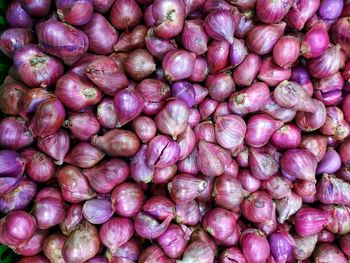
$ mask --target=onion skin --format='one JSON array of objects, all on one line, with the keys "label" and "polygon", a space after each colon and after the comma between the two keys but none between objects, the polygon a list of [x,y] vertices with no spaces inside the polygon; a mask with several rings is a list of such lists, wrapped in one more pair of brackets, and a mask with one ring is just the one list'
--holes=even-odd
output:
[{"label": "onion skin", "polygon": [[326,50],[329,44],[329,35],[328,37],[326,26],[324,22],[318,22],[309,29],[305,35],[301,44],[301,51],[304,57],[309,58],[315,58],[323,54]]},{"label": "onion skin", "polygon": [[345,256],[340,249],[331,244],[320,244],[320,245],[316,247],[313,257],[316,263],[321,263],[322,261],[333,260],[337,260],[335,261],[341,263],[345,263],[348,261],[347,260]]},{"label": "onion skin", "polygon": [[296,37],[290,36],[284,36],[278,40],[273,50],[273,58],[275,63],[279,66],[285,69],[290,68],[295,61],[296,61],[299,56],[299,52],[300,46],[299,42]]},{"label": "onion skin", "polygon": [[54,233],[56,234],[52,234],[45,239],[43,246],[43,251],[45,255],[50,261],[60,263],[64,263],[65,261],[63,258],[62,253],[62,249],[66,240],[67,240],[67,237],[59,233]]},{"label": "onion skin", "polygon": [[142,25],[138,25],[129,32],[126,32],[121,35],[120,35],[119,39],[115,45],[113,46],[115,52],[128,52],[134,49],[143,47],[145,43],[145,38],[147,34],[148,29],[146,26]]},{"label": "onion skin", "polygon": [[5,16],[7,20],[11,27],[18,28],[29,28],[33,26],[33,20],[30,16],[25,10],[22,6],[20,1],[19,0],[15,0],[8,5]]},{"label": "onion skin", "polygon": [[[240,244],[242,248],[243,253],[245,256],[247,260],[247,262],[255,263],[262,262],[266,261],[269,255],[270,247],[268,242],[264,234],[260,231],[256,229],[253,229],[249,228],[245,230],[242,233],[240,240]],[[256,252],[259,251],[259,253]]]},{"label": "onion skin", "polygon": [[319,233],[328,222],[329,218],[329,214],[320,210],[312,208],[301,208],[296,214],[295,220],[295,225],[297,234],[303,237],[306,237]]},{"label": "onion skin", "polygon": [[250,86],[257,75],[261,66],[261,60],[259,56],[255,54],[251,53],[249,53],[240,64],[235,69],[233,73],[233,77],[234,81],[237,85],[246,86]]},{"label": "onion skin", "polygon": [[291,7],[288,13],[285,18],[285,20],[289,26],[295,29],[300,30],[304,27],[305,23],[315,14],[318,9],[320,5],[320,0],[299,0],[294,3]]},{"label": "onion skin", "polygon": [[258,0],[256,4],[256,10],[258,19],[265,23],[276,23],[280,21],[284,17],[285,17],[293,3],[293,0],[285,0],[274,2],[263,0]]},{"label": "onion skin", "polygon": [[179,49],[177,50],[171,50],[166,53],[164,57],[162,62],[162,66],[164,73],[166,77],[170,82],[178,80],[186,79],[186,78],[190,77],[193,71],[196,55],[193,53],[183,50]]},{"label": "onion skin", "polygon": [[72,232],[77,229],[80,223],[83,219],[83,209],[82,205],[78,204],[73,204],[67,209],[66,213],[66,217],[62,220],[60,224],[60,228],[63,234],[67,236]]},{"label": "onion skin", "polygon": [[50,9],[51,1],[52,0],[24,0],[20,2],[22,3],[21,4],[26,11],[32,16],[38,16],[38,17],[47,15]]},{"label": "onion skin", "polygon": [[215,10],[206,16],[204,28],[207,34],[214,39],[219,41],[223,41],[225,40],[230,44],[234,43],[233,42],[233,38],[235,25],[234,17],[232,13],[226,10]]}]

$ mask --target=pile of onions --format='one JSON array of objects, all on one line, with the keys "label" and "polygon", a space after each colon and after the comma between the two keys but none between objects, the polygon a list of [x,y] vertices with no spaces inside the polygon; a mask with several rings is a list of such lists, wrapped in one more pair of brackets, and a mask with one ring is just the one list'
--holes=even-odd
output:
[{"label": "pile of onions", "polygon": [[10,0],[5,14],[9,27],[0,36],[0,51],[14,62],[0,90],[0,244],[10,247],[18,255],[20,263],[176,263],[274,263],[313,262],[347,263],[350,256],[350,1],[333,0]]}]

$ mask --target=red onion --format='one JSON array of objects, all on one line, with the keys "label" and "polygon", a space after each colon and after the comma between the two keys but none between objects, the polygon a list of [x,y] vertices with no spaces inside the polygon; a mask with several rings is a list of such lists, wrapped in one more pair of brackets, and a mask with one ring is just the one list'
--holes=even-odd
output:
[{"label": "red onion", "polygon": [[303,201],[301,197],[293,192],[291,192],[291,194],[280,199],[276,200],[276,209],[278,213],[278,222],[282,223],[286,220],[288,219],[300,209],[302,205],[302,201]]},{"label": "red onion", "polygon": [[120,159],[111,159],[107,161],[104,161],[93,167],[89,169],[84,169],[82,172],[87,178],[91,187],[98,193],[107,193],[111,191],[115,186],[125,181],[128,176],[129,172],[129,168],[126,162]]},{"label": "red onion", "polygon": [[170,196],[175,203],[178,204],[188,203],[195,199],[199,194],[205,190],[207,186],[207,182],[205,180],[197,178],[191,175],[187,174],[177,174],[168,185],[167,185]]},{"label": "red onion", "polygon": [[207,59],[209,68],[211,73],[216,73],[226,68],[228,62],[228,58],[230,47],[229,43],[225,40],[221,41],[213,40],[209,45],[207,53]]},{"label": "red onion", "polygon": [[319,162],[317,168],[317,172],[318,174],[322,173],[326,173],[330,174],[334,173],[340,168],[341,164],[341,160],[339,155],[334,149],[330,148],[329,148],[326,153],[324,158]]},{"label": "red onion", "polygon": [[54,162],[59,165],[61,165],[68,151],[70,146],[70,142],[68,133],[65,130],[61,129],[57,131],[57,132],[43,138],[38,138],[37,145],[39,149],[57,161]]},{"label": "red onion", "polygon": [[219,102],[215,100],[208,98],[206,98],[199,104],[198,109],[201,116],[201,119],[204,120],[208,119],[215,111],[219,104]]},{"label": "red onion", "polygon": [[72,231],[76,230],[83,218],[83,207],[79,204],[73,204],[67,209],[66,213],[66,217],[61,221],[60,226],[62,233],[68,236]]},{"label": "red onion", "polygon": [[345,61],[345,55],[343,51],[342,52],[341,47],[340,45],[336,45],[332,47],[330,47],[320,56],[319,57],[310,59],[307,64],[307,68],[310,74],[315,78],[316,78],[320,79],[329,77],[334,74],[340,69],[344,67]]},{"label": "red onion", "polygon": [[128,71],[129,76],[135,80],[139,81],[147,77],[152,74],[153,71],[155,71],[156,67],[152,56],[147,50],[143,49],[139,49],[132,51],[128,56],[125,62],[125,66],[127,73]]},{"label": "red onion", "polygon": [[313,84],[312,84],[310,76],[307,70],[303,67],[296,67],[292,69],[292,74],[290,80],[298,83],[302,86],[309,96],[312,96],[314,91],[313,88]]},{"label": "red onion", "polygon": [[311,98],[307,93],[302,87],[302,86],[295,82],[285,80],[280,83],[275,89],[273,95],[276,102],[278,104],[282,107],[291,108],[295,110],[304,111],[308,112],[315,113],[317,109],[313,102]]},{"label": "red onion", "polygon": [[36,220],[38,228],[41,229],[48,229],[54,226],[59,224],[65,217],[65,212],[64,208],[63,203],[51,198],[44,198],[46,199],[42,199],[34,204],[32,212]]},{"label": "red onion", "polygon": [[255,54],[251,53],[249,53],[240,64],[235,69],[233,73],[233,78],[236,84],[242,86],[250,86],[257,75],[261,66],[261,60],[259,56]]},{"label": "red onion", "polygon": [[110,9],[114,2],[114,0],[93,0],[94,10],[97,12],[102,14],[107,12]]},{"label": "red onion", "polygon": [[152,5],[152,14],[154,18],[155,22],[155,26],[153,27],[154,33],[156,36],[169,39],[174,37],[179,34],[182,30],[184,25],[185,13],[185,5],[183,1],[177,0],[155,0]]},{"label": "red onion", "polygon": [[181,224],[185,224],[190,226],[194,226],[198,224],[201,218],[201,217],[198,206],[197,201],[194,200],[190,202],[185,204],[180,204],[176,205],[176,215],[175,219],[177,223]]},{"label": "red onion", "polygon": [[276,86],[282,81],[286,79],[289,79],[291,75],[291,69],[287,68],[287,69],[282,68],[276,65],[270,56],[262,61],[258,77],[258,79],[266,83],[267,85],[272,86]]},{"label": "red onion", "polygon": [[326,229],[335,234],[339,234],[341,235],[349,233],[350,229],[349,219],[350,215],[350,210],[348,207],[339,205],[324,205],[320,208],[324,211],[328,211],[330,214],[330,219],[327,225],[326,224]]},{"label": "red onion", "polygon": [[350,255],[349,246],[349,238],[350,236],[349,235],[345,235],[341,237],[340,242],[340,246],[342,250],[344,253],[345,254],[348,256]]},{"label": "red onion", "polygon": [[265,84],[260,82],[256,82],[249,87],[236,92],[231,95],[228,103],[229,109],[233,112],[237,114],[245,114],[257,111],[263,107],[267,102],[270,96],[269,87]]},{"label": "red onion", "polygon": [[288,26],[294,29],[301,30],[304,26],[307,21],[315,14],[318,9],[320,5],[320,0],[299,0],[292,4],[292,5],[289,11],[285,17],[285,21],[287,22]]},{"label": "red onion", "polygon": [[321,203],[326,204],[332,204],[349,205],[350,200],[349,199],[346,193],[350,187],[350,184],[349,184],[341,179],[339,179],[334,176],[326,174],[324,174],[321,178],[317,184],[317,190],[316,194],[317,198]]},{"label": "red onion", "polygon": [[270,247],[268,242],[265,236],[261,231],[256,229],[248,228],[242,232],[240,240],[240,244],[242,248],[244,255],[248,262],[254,263],[263,262],[268,258],[270,251]]},{"label": "red onion", "polygon": [[35,233],[36,229],[36,222],[33,216],[32,216],[26,212],[22,211],[13,211],[15,212],[10,212],[7,216],[2,219],[2,226],[1,231],[2,239],[2,243],[8,246],[17,246],[29,241]]},{"label": "red onion", "polygon": [[1,150],[0,153],[0,177],[11,177],[20,178],[23,174],[25,168],[26,162],[25,158],[24,158],[16,152],[11,150]]},{"label": "red onion", "polygon": [[114,188],[111,198],[112,202],[112,207],[115,212],[121,216],[127,217],[131,217],[136,215],[140,210],[143,204],[145,199],[144,195],[141,190],[137,185],[130,183],[123,183]]},{"label": "red onion", "polygon": [[276,261],[279,262],[293,262],[293,250],[295,245],[296,245],[294,240],[293,237],[291,237],[289,233],[283,232],[274,232],[269,238],[271,253]]},{"label": "red onion", "polygon": [[51,187],[44,187],[44,188],[40,190],[37,194],[35,198],[35,201],[38,202],[43,199],[49,198],[54,199],[60,202],[62,202],[64,201],[60,192],[57,188]]},{"label": "red onion", "polygon": [[135,181],[139,182],[148,183],[153,180],[154,172],[154,166],[149,167],[147,162],[148,152],[148,145],[141,145],[141,146],[138,152],[131,158],[130,163],[130,175]]},{"label": "red onion", "polygon": [[326,114],[327,114],[325,123],[324,124],[320,129],[321,132],[326,135],[331,136],[338,140],[342,140],[346,138],[349,134],[349,125],[344,119],[344,115],[342,111],[337,107],[328,107],[326,110]]},{"label": "red onion", "polygon": [[31,16],[38,16],[38,17],[47,15],[50,9],[51,1],[52,0],[24,0],[20,2],[22,6]]},{"label": "red onion", "polygon": [[256,223],[257,223],[263,222],[271,218],[272,213],[272,200],[269,196],[269,195],[263,192],[258,191],[252,194],[243,200],[241,204],[242,214],[249,220]]},{"label": "red onion", "polygon": [[111,11],[110,15],[110,19],[114,27],[118,29],[125,29],[134,27],[139,24],[142,18],[142,13],[140,8],[137,3],[133,0],[116,0],[113,5]]},{"label": "red onion", "polygon": [[189,108],[192,107],[195,99],[195,91],[192,84],[186,81],[180,81],[173,83],[171,88],[172,92],[172,96],[185,102]]},{"label": "red onion", "polygon": [[321,21],[312,26],[311,29],[309,29],[305,35],[301,44],[301,51],[304,57],[309,58],[314,58],[318,57],[323,54],[326,50],[329,44],[329,37],[327,32],[326,25],[325,23]]},{"label": "red onion", "polygon": [[176,258],[180,257],[183,253],[187,245],[188,239],[186,239],[186,236],[184,232],[180,226],[174,224],[170,224],[167,230],[161,235],[156,239],[163,250],[165,254],[171,258]]},{"label": "red onion", "polygon": [[120,90],[127,87],[128,82],[126,77],[112,58],[107,57],[103,56],[100,56],[95,59],[91,61],[87,67],[86,66],[85,74],[90,80],[104,92],[109,95],[113,96]]},{"label": "red onion", "polygon": [[59,233],[54,233],[56,234],[52,234],[45,239],[43,246],[43,251],[45,255],[50,261],[51,262],[60,263],[64,263],[65,261],[63,258],[62,253],[62,249],[67,239],[67,237]]},{"label": "red onion", "polygon": [[345,256],[340,249],[331,244],[321,244],[316,247],[316,248],[313,255],[314,261],[316,263],[331,261],[342,263],[346,263],[347,261],[346,257]]},{"label": "red onion", "polygon": [[318,12],[322,19],[327,20],[333,20],[339,17],[343,8],[343,1],[336,0],[334,1],[326,0],[322,0]]},{"label": "red onion", "polygon": [[276,174],[263,181],[262,182],[262,189],[264,189],[269,193],[272,198],[276,199],[280,199],[289,196],[291,193],[291,184],[289,180],[283,177],[278,173],[276,173]]},{"label": "red onion", "polygon": [[280,21],[285,17],[293,3],[293,0],[286,0],[274,2],[263,0],[258,0],[256,6],[256,14],[258,19],[265,23],[276,23]]},{"label": "red onion", "polygon": [[220,175],[222,176],[218,176],[215,180],[214,187],[212,193],[212,195],[215,201],[215,203],[221,207],[232,210],[233,209],[238,207],[242,201],[245,195],[245,193],[240,182],[235,178],[232,177],[228,175]]},{"label": "red onion", "polygon": [[86,201],[83,207],[83,212],[84,218],[88,220],[90,223],[95,224],[102,224],[109,220],[112,216],[113,215],[112,204],[110,200],[104,199],[92,199],[87,201]]},{"label": "red onion", "polygon": [[247,48],[246,48],[244,40],[234,38],[233,41],[233,42],[230,46],[229,57],[230,63],[232,67],[236,67],[237,66],[243,61],[247,54]]},{"label": "red onion", "polygon": [[25,243],[15,247],[14,250],[16,253],[21,255],[28,256],[33,256],[41,252],[43,248],[42,247],[47,235],[47,231],[44,231],[38,230],[29,241]]},{"label": "red onion", "polygon": [[9,57],[12,58],[15,52],[19,49],[26,45],[31,43],[33,40],[33,38],[31,30],[24,28],[11,28],[13,29],[8,29],[3,32],[0,37],[0,51]]},{"label": "red onion", "polygon": [[18,28],[28,28],[33,26],[33,20],[30,16],[22,6],[21,1],[17,0],[15,0],[8,5],[7,8],[5,16],[7,21],[10,25],[11,27]]},{"label": "red onion", "polygon": [[159,58],[163,58],[163,57],[167,52],[171,50],[176,49],[177,45],[175,41],[167,39],[162,38],[155,36],[152,28],[150,28],[145,39],[145,44],[147,48],[147,49],[152,56]]},{"label": "red onion", "polygon": [[65,115],[65,110],[61,102],[57,98],[53,98],[45,101],[40,104],[39,105],[30,123],[29,128],[36,136],[43,137],[51,135],[58,131],[62,125],[64,121]]},{"label": "red onion", "polygon": [[316,158],[317,162],[318,162],[324,158],[326,152],[327,146],[327,139],[325,136],[319,135],[310,135],[306,136],[303,136],[302,139],[301,143],[299,147],[305,149],[306,149],[310,152],[313,153]]},{"label": "red onion", "polygon": [[93,135],[97,134],[100,129],[100,125],[94,114],[85,112],[87,113],[81,113],[71,114],[68,119],[64,122],[64,127],[69,128],[72,133],[74,137],[82,141],[86,141],[90,139]]},{"label": "red onion", "polygon": [[281,169],[282,167],[282,172],[299,179],[313,182],[315,181],[315,177],[317,162],[315,156],[307,150],[295,149],[290,149],[283,154],[280,161]]},{"label": "red onion", "polygon": [[82,168],[90,168],[94,166],[100,161],[102,160],[105,154],[100,150],[93,146],[89,143],[85,142],[81,142],[73,147],[69,153],[65,156],[64,160],[65,162],[76,166]]},{"label": "red onion", "polygon": [[27,89],[22,83],[15,81],[12,77],[8,76],[7,76],[4,81],[2,85],[0,87],[0,109],[5,113],[11,115],[18,115],[24,106],[22,103],[24,104],[24,96],[28,93],[29,93]]},{"label": "red onion", "polygon": [[202,223],[205,230],[209,233],[215,238],[219,240],[224,240],[230,236],[233,232],[236,227],[236,217],[234,213],[228,210],[221,208],[214,208],[205,215]]},{"label": "red onion", "polygon": [[143,250],[143,251],[140,256],[139,261],[141,263],[151,263],[156,262],[165,263],[169,262],[169,260],[162,250],[158,245],[152,245]]},{"label": "red onion", "polygon": [[158,135],[151,140],[148,147],[147,152],[147,162],[148,166],[153,167],[165,168],[173,164],[179,160],[180,152],[180,147],[178,143],[169,139],[168,137],[162,135]]},{"label": "red onion", "polygon": [[181,42],[185,49],[189,51],[194,52],[197,56],[200,55],[204,54],[207,50],[208,37],[206,33],[203,28],[203,24],[204,24],[202,20],[189,20],[185,21],[183,30],[181,34]]},{"label": "red onion", "polygon": [[92,0],[77,0],[73,1],[69,0],[56,0],[57,13],[61,20],[70,24],[77,26],[81,26],[86,24],[91,20],[93,13],[93,5]]},{"label": "red onion", "polygon": [[299,55],[300,44],[296,37],[290,36],[284,36],[278,40],[273,50],[273,59],[276,64],[281,67],[285,69],[290,68],[292,65],[297,59]]},{"label": "red onion", "polygon": [[210,97],[215,100],[222,101],[228,98],[232,93],[235,89],[235,85],[232,78],[229,74],[224,73],[220,73],[215,75],[210,75],[207,77],[205,85],[209,92]]},{"label": "red onion", "polygon": [[175,211],[175,206],[173,202],[167,198],[162,196],[153,196],[146,201],[143,206],[142,209],[144,211],[160,220],[164,220],[169,217],[174,215]]},{"label": "red onion", "polygon": [[79,76],[73,73],[67,73],[60,78],[57,83],[56,88],[56,94],[65,106],[74,111],[79,111],[83,109],[88,106],[96,105],[101,100],[102,96],[102,92],[88,80],[80,78]]},{"label": "red onion", "polygon": [[316,108],[316,112],[314,113],[301,111],[297,112],[296,118],[295,119],[296,123],[301,130],[306,131],[313,131],[322,127],[324,124],[326,120],[326,113],[327,115],[326,109],[324,105],[321,101],[313,99],[312,98],[313,103]]},{"label": "red onion", "polygon": [[140,116],[133,120],[132,125],[133,129],[140,139],[145,143],[149,142],[156,134],[156,126],[154,122],[151,118],[144,116]]},{"label": "red onion", "polygon": [[155,122],[159,130],[164,133],[173,137],[173,139],[176,139],[178,135],[185,131],[187,122],[188,122],[189,113],[187,105],[183,101],[179,100],[170,100],[166,105],[157,115],[155,118]]},{"label": "red onion", "polygon": [[[206,121],[198,124],[194,129],[194,131],[197,141],[203,140],[204,141],[212,143],[216,143],[215,132],[215,127],[212,121]],[[232,119],[235,120],[235,118]]]},{"label": "red onion", "polygon": [[[54,98],[53,94],[41,88],[35,88],[28,91],[24,94],[23,95],[21,103],[21,108],[20,112],[19,112],[22,117],[27,118],[29,114],[34,113],[39,105],[43,102],[47,100],[47,99]],[[6,90],[5,93],[6,95]]]},{"label": "red onion", "polygon": [[301,133],[299,128],[292,124],[286,124],[281,127],[281,128],[277,130],[272,134],[271,141],[274,145],[280,149],[290,149],[297,148],[299,145],[301,141]]},{"label": "red onion", "polygon": [[112,129],[117,127],[117,119],[113,99],[108,98],[104,98],[101,103],[97,106],[97,116],[96,116],[99,122],[103,127],[108,129]]},{"label": "red onion", "polygon": [[250,117],[250,118],[247,123],[247,130],[245,138],[246,143],[250,146],[255,147],[260,147],[265,145],[268,141],[274,132],[283,126],[283,123],[280,121],[278,121],[265,114],[257,114]]},{"label": "red onion", "polygon": [[281,21],[280,23],[268,25],[259,25],[253,28],[247,35],[246,43],[249,49],[253,52],[259,55],[264,55],[272,51],[273,48],[278,40],[283,34],[284,30],[287,24]]},{"label": "red onion", "polygon": [[210,245],[205,242],[201,241],[197,240],[199,241],[195,241],[189,245],[188,245],[183,254],[183,258],[180,262],[190,262],[192,261],[206,263],[210,263],[214,261],[214,252],[210,247]]},{"label": "red onion", "polygon": [[312,235],[308,237],[303,237],[295,235],[293,235],[296,245],[294,249],[293,254],[297,260],[304,260],[310,257],[314,249],[317,242],[317,235]]},{"label": "red onion", "polygon": [[234,262],[241,263],[245,263],[247,262],[245,257],[244,256],[242,251],[238,248],[234,247],[229,247],[231,248],[227,248],[221,252],[220,257],[220,263],[229,263]]},{"label": "red onion", "polygon": [[205,24],[204,26],[205,30],[208,35],[216,40],[221,41],[225,40],[231,44],[233,43],[233,38],[235,26],[234,16],[233,15],[230,11],[224,10],[215,10],[207,15],[205,20]]},{"label": "red onion", "polygon": [[[162,67],[164,71],[165,76],[170,82],[178,80],[186,79],[186,78],[190,77],[193,71],[196,55],[187,51],[180,49],[175,50],[171,50],[166,53],[163,59],[162,63]],[[179,1],[177,0],[168,0],[171,1]]]},{"label": "red onion", "polygon": [[79,224],[76,230],[73,231],[68,237],[62,249],[62,253],[63,259],[67,262],[84,262],[93,257],[97,254],[100,246],[100,241],[96,227],[91,224],[87,222],[82,222],[84,223]]},{"label": "red onion", "polygon": [[215,134],[217,142],[223,147],[227,149],[237,148],[243,141],[245,135],[246,129],[246,125],[241,117],[231,114],[223,115],[215,118]]},{"label": "red onion", "polygon": [[170,88],[167,84],[160,80],[154,79],[146,79],[142,81],[137,85],[137,90],[142,96],[146,101],[155,102],[159,102],[163,100],[164,100],[170,96]]},{"label": "red onion", "polygon": [[198,165],[202,173],[208,176],[218,176],[224,173],[227,168],[228,168],[232,161],[230,153],[226,150],[217,145],[203,141],[200,141],[198,145]]},{"label": "red onion", "polygon": [[295,220],[295,229],[298,235],[303,236],[301,237],[306,237],[319,233],[328,222],[329,218],[329,213],[313,208],[302,208],[296,213]]},{"label": "red onion", "polygon": [[85,54],[88,48],[89,43],[88,38],[85,33],[79,30],[58,21],[48,20],[48,21],[41,23],[37,25],[37,33],[39,42],[43,49],[52,55],[56,56],[63,60],[64,64],[71,65],[78,60],[81,56]]},{"label": "red onion", "polygon": [[238,174],[238,178],[242,185],[242,188],[250,193],[252,193],[258,190],[261,186],[261,181],[257,179],[253,176],[252,175],[248,169],[241,169]]},{"label": "red onion", "polygon": [[180,151],[179,160],[182,160],[188,157],[194,149],[196,145],[196,139],[195,134],[189,125],[188,125],[184,133],[179,136],[178,140],[179,148],[180,146]]},{"label": "red onion", "polygon": [[196,175],[199,171],[198,162],[197,164],[198,153],[196,149],[194,149],[192,153],[186,158],[178,162],[177,166],[177,170],[181,173],[185,173],[193,175]]},{"label": "red onion", "polygon": [[1,196],[0,199],[0,211],[5,214],[16,210],[25,209],[29,204],[35,196],[37,191],[37,187],[35,183],[29,179],[25,178],[22,178],[19,182],[17,187],[15,188],[10,192]]},{"label": "red onion", "polygon": [[143,25],[139,25],[132,29],[131,31],[123,33],[119,38],[118,42],[113,47],[116,52],[127,52],[136,48],[141,48],[144,46],[145,42],[145,38],[147,34],[147,27]]},{"label": "red onion", "polygon": [[331,34],[332,39],[335,43],[340,44],[346,55],[349,55],[350,49],[349,50],[350,47],[348,43],[349,35],[348,33],[349,23],[348,19],[346,17],[342,17],[342,18],[337,19],[333,24],[330,31],[330,36]]},{"label": "red onion", "polygon": [[71,203],[78,203],[82,201],[92,199],[96,194],[90,187],[87,180],[78,168],[70,165],[66,165],[61,168],[58,172],[57,177],[58,182],[61,188],[62,195],[65,200]]},{"label": "red onion", "polygon": [[113,129],[115,130],[110,130],[101,136],[96,136],[98,135],[93,136],[91,140],[91,144],[99,148],[108,154],[112,156],[129,157],[133,155],[139,150],[140,144],[138,137],[132,131],[117,129]]},{"label": "red onion", "polygon": [[273,159],[273,157],[268,154],[264,153],[260,153],[257,149],[253,148],[250,148],[249,153],[249,166],[253,176],[258,179],[260,180],[264,180],[270,177],[278,171],[278,166],[277,162]]},{"label": "red onion", "polygon": [[19,117],[18,118],[12,117],[8,117],[3,119],[0,123],[0,145],[9,149],[14,150],[18,150],[25,147],[29,146],[33,143],[34,137],[28,129],[27,125],[25,120]]},{"label": "red onion", "polygon": [[141,212],[139,212],[136,216],[134,222],[135,231],[136,231],[138,235],[144,238],[150,239],[154,239],[158,237],[164,233],[168,227],[173,217],[173,215],[166,217],[161,223],[153,216],[147,213]]},{"label": "red onion", "polygon": [[27,162],[26,165],[26,172],[28,176],[32,179],[37,182],[45,182],[49,180],[54,176],[55,168],[56,168],[54,163],[52,159],[47,156],[43,153],[34,149],[35,148],[28,148],[21,152],[21,155],[25,158]]}]

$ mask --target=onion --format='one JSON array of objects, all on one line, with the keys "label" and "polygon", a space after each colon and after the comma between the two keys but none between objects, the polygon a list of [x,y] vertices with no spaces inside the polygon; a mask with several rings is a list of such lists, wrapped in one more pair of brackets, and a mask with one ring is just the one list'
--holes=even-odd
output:
[{"label": "onion", "polygon": [[22,6],[21,1],[17,0],[15,0],[10,3],[7,8],[6,13],[6,19],[10,25],[11,26],[15,28],[29,28],[33,26],[33,20],[30,16]]},{"label": "onion", "polygon": [[79,0],[75,1],[67,0],[55,0],[56,4],[58,16],[62,19],[61,20],[66,22],[72,25],[79,26],[85,25],[87,23],[91,20],[93,13],[93,5],[92,0]]},{"label": "onion", "polygon": [[104,199],[92,199],[87,201],[86,201],[83,207],[83,212],[84,218],[86,218],[90,223],[95,224],[102,224],[109,220],[112,216],[113,215],[112,204],[110,200]]},{"label": "onion", "polygon": [[37,29],[39,42],[43,49],[49,53],[62,59],[65,64],[71,65],[75,62],[86,53],[89,43],[88,38],[85,33],[77,29],[76,29],[57,21],[49,20],[48,21],[38,24]]},{"label": "onion", "polygon": [[12,115],[18,115],[22,109],[23,106],[20,107],[20,103],[21,101],[21,104],[24,99],[25,94],[29,93],[26,88],[22,83],[15,81],[12,77],[8,76],[0,87],[0,108],[4,113]]},{"label": "onion", "polygon": [[3,32],[0,37],[0,50],[6,55],[11,58],[12,58],[14,54],[16,51],[24,46],[33,42],[33,37],[32,33],[30,29],[22,28],[15,28],[11,29],[8,29]]}]

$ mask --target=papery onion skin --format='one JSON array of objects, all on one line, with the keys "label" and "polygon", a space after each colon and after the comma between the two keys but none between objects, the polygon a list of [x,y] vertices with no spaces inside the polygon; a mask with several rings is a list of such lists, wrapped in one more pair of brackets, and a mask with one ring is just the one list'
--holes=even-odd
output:
[{"label": "papery onion skin", "polygon": [[18,82],[8,75],[0,87],[0,109],[5,113],[11,115],[18,115],[22,109],[22,105],[20,110],[20,101],[22,104],[22,99],[27,92],[27,87],[25,87],[22,83]]},{"label": "papery onion skin", "polygon": [[61,263],[65,262],[62,255],[62,249],[66,240],[68,238],[60,233],[55,233],[50,235],[45,239],[43,246],[43,252],[46,257],[51,261],[54,262]]}]

